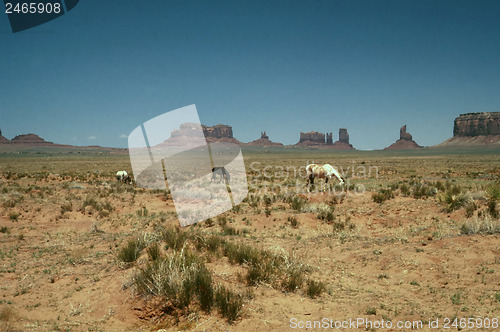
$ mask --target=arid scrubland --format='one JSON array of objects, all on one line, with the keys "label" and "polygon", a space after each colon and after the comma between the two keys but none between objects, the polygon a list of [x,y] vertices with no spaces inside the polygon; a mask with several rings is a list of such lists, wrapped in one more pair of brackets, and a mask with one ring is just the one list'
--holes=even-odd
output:
[{"label": "arid scrubland", "polygon": [[[425,324],[438,318],[500,318],[500,154],[498,149],[440,150],[429,149],[407,152],[346,152],[299,149],[247,149],[243,151],[250,191],[244,202],[219,216],[185,228],[179,227],[169,190],[150,190],[116,182],[114,175],[120,169],[131,171],[127,154],[5,153],[0,155],[0,331],[91,331],[224,330],[288,330],[292,321],[344,320],[362,318],[372,321],[420,321]],[[345,189],[338,186],[321,191],[321,182],[311,189],[306,187],[304,167],[311,162],[333,164],[348,179]]]}]

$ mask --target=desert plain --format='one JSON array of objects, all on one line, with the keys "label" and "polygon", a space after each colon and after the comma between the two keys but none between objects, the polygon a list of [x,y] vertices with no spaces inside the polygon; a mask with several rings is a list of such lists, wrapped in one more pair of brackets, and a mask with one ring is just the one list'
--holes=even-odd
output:
[{"label": "desert plain", "polygon": [[[38,148],[0,151],[0,331],[247,331],[326,330],[318,322],[349,331],[353,327],[341,323],[361,319],[357,329],[390,331],[413,330],[430,330],[430,322],[439,322],[438,330],[493,330],[500,317],[500,148],[420,149],[408,151],[342,151],[288,148],[242,148],[250,191],[243,202],[219,216],[187,227],[180,228],[170,191],[146,189],[116,181],[115,172],[124,169],[131,172],[128,154],[124,151]],[[311,188],[307,188],[304,167],[311,162],[332,164],[345,175],[347,186],[322,187],[321,181]]]}]

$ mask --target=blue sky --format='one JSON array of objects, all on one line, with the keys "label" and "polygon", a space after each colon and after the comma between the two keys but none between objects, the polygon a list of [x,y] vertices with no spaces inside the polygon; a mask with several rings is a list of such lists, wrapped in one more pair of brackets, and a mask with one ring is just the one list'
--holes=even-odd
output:
[{"label": "blue sky", "polygon": [[461,112],[500,111],[500,1],[405,1],[292,1],[229,0],[225,1],[164,1],[82,0],[72,11],[46,24],[13,34],[6,14],[0,14],[0,128],[7,139],[23,133],[36,133],[47,140],[64,144],[127,147],[126,137],[136,126],[162,113],[195,103],[202,123],[212,125],[220,123],[232,125],[234,136],[245,143],[258,138],[264,129],[272,140],[295,145],[301,131],[333,132],[337,141],[339,128],[347,127],[352,145],[359,149],[381,149],[393,143],[399,136],[399,128],[405,124],[417,143],[425,146],[437,144],[452,136],[453,121]]}]

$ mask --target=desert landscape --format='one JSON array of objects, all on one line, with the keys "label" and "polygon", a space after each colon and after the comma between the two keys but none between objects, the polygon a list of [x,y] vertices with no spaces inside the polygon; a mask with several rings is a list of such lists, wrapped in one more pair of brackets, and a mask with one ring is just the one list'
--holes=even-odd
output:
[{"label": "desert landscape", "polygon": [[[116,170],[130,169],[130,161],[125,151],[92,149],[76,150],[44,147],[10,150],[4,147],[0,161],[1,209],[0,220],[0,327],[2,331],[57,331],[286,330],[299,327],[320,328],[313,322],[331,318],[332,322],[362,319],[377,323],[390,321],[394,326],[383,330],[402,330],[394,325],[401,320],[417,329],[438,318],[441,330],[447,318],[450,326],[471,318],[487,327],[498,321],[500,309],[500,229],[498,200],[500,196],[500,151],[498,147],[444,149],[438,148],[374,151],[242,147],[250,191],[243,203],[215,218],[184,228],[179,227],[173,203],[168,191],[144,189],[115,181]],[[346,188],[337,186],[321,191],[320,182],[308,191],[304,168],[310,162],[334,164],[347,180]],[[374,330],[373,326],[359,325],[361,329]]]}]

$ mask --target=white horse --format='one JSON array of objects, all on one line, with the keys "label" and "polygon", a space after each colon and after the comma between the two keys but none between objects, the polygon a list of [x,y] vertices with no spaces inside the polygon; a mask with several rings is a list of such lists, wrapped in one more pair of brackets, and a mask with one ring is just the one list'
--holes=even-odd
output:
[{"label": "white horse", "polygon": [[124,169],[123,171],[119,171],[116,173],[116,177],[117,181],[124,183],[127,183],[131,181],[131,179],[127,172]]},{"label": "white horse", "polygon": [[314,164],[310,164],[306,166],[307,177],[308,179],[307,181],[308,185],[314,185],[314,178],[322,178],[325,180],[324,184],[326,185],[330,179],[334,176],[339,180],[339,184],[344,186],[345,182],[344,177],[332,166],[329,164],[320,165]]}]

